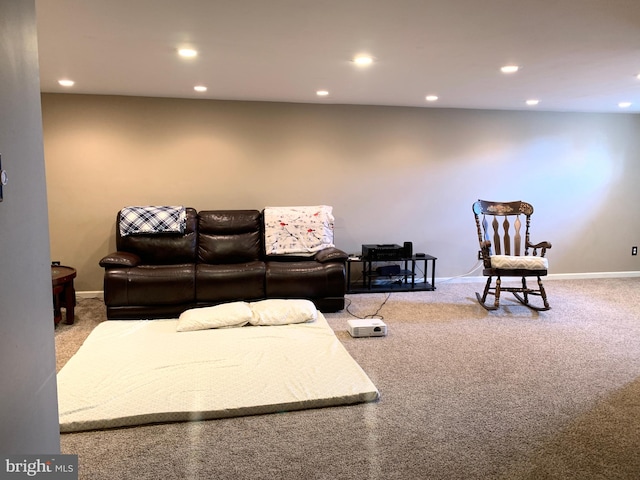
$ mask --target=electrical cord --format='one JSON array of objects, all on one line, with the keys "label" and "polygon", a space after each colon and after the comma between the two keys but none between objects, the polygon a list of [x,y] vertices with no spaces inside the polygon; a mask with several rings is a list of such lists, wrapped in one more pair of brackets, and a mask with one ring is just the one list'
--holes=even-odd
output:
[{"label": "electrical cord", "polygon": [[350,311],[349,308],[351,304],[351,299],[347,298],[345,299],[349,302],[345,309],[347,313],[354,317],[358,319],[375,319],[384,320],[384,316],[379,314],[380,311],[388,301],[390,297],[392,292],[388,292],[384,300],[373,314],[366,315],[362,317],[359,316]]},{"label": "electrical cord", "polygon": [[[380,311],[389,300],[392,292],[387,292],[386,296],[384,300],[373,314],[366,315],[362,317],[357,315],[350,311],[349,307],[351,306],[352,302],[350,298],[345,298],[348,302],[345,308],[347,313],[355,318],[360,319],[372,319],[376,318],[380,320],[384,320],[384,316],[379,314]],[[456,276],[451,277],[444,279],[439,279],[439,283],[443,283],[448,282],[455,279],[460,278],[467,276],[471,274],[483,266],[483,261],[478,261],[470,270],[463,274]]]},{"label": "electrical cord", "polygon": [[444,283],[449,281],[467,276],[473,273],[481,267],[483,266],[483,263],[480,259],[472,268],[472,269],[465,273],[460,275],[451,277],[444,279],[438,279],[439,283]]}]

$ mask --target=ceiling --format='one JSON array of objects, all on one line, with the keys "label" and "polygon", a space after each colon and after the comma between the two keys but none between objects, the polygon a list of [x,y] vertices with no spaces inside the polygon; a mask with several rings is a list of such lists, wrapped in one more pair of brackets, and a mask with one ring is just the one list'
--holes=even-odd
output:
[{"label": "ceiling", "polygon": [[[107,0],[36,0],[41,90],[47,92],[337,104],[383,105],[451,108],[640,113],[640,0]],[[364,52],[375,59],[369,67],[358,67],[353,61],[353,56]],[[200,54],[187,60],[176,55],[180,47],[192,47]],[[500,73],[501,65],[518,64],[521,70],[513,74]],[[56,83],[63,77],[76,81],[74,86],[66,89]],[[209,88],[205,93],[194,92],[193,87],[200,84]],[[525,104],[528,99],[539,99],[539,104],[532,107]],[[426,102],[425,95],[438,95],[438,101]],[[330,94],[321,98],[315,93],[323,88]],[[619,102],[632,102],[628,108],[619,108]]]}]

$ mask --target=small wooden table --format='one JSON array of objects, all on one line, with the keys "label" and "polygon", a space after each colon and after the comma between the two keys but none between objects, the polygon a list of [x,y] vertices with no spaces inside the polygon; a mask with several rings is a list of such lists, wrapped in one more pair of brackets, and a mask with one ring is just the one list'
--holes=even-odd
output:
[{"label": "small wooden table", "polygon": [[52,267],[52,282],[54,313],[54,322],[56,325],[60,322],[62,317],[60,308],[64,307],[66,311],[65,323],[70,324],[74,324],[74,308],[76,304],[76,296],[73,283],[77,273],[75,269],[71,267],[56,265]]}]

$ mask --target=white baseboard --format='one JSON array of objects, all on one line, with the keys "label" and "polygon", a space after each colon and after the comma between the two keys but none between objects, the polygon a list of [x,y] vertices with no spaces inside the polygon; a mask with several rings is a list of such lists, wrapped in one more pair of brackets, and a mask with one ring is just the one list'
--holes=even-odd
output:
[{"label": "white baseboard", "polygon": [[[640,271],[628,271],[624,272],[594,272],[578,273],[556,274],[549,274],[545,277],[545,280],[568,280],[587,279],[610,278],[640,277]],[[482,283],[486,282],[486,277],[482,276],[459,276],[461,277],[440,278],[436,278],[436,286],[440,283],[448,282],[451,283]]]},{"label": "white baseboard", "polygon": [[83,298],[97,298],[103,301],[104,297],[104,292],[102,291],[76,291],[76,297]]},{"label": "white baseboard", "polygon": [[628,271],[626,272],[604,272],[582,273],[554,274],[549,274],[546,278],[550,280],[562,280],[567,279],[571,280],[576,279],[585,279],[608,278],[640,277],[640,271]]}]

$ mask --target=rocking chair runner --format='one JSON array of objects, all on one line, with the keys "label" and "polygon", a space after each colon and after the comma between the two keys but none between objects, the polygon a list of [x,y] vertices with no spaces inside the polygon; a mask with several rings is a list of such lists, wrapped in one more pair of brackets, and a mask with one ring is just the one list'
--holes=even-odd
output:
[{"label": "rocking chair runner", "polygon": [[[548,262],[545,256],[546,250],[551,248],[551,244],[547,242],[532,244],[529,238],[530,220],[534,210],[532,205],[522,201],[498,202],[479,200],[473,204],[473,209],[484,266],[483,275],[488,277],[483,294],[476,293],[479,302],[486,310],[496,310],[499,306],[501,291],[511,292],[521,303],[534,310],[541,311],[550,309],[541,278],[547,275]],[[502,286],[502,277],[520,277],[522,286]],[[541,296],[544,307],[535,306],[530,303],[530,296]],[[522,225],[521,216],[524,216],[525,223],[524,240],[524,255],[522,255],[522,238],[520,233]],[[537,288],[527,287],[527,277],[537,277]],[[485,303],[488,295],[494,295],[493,305]],[[491,286],[493,277],[496,277],[495,286]]]}]

